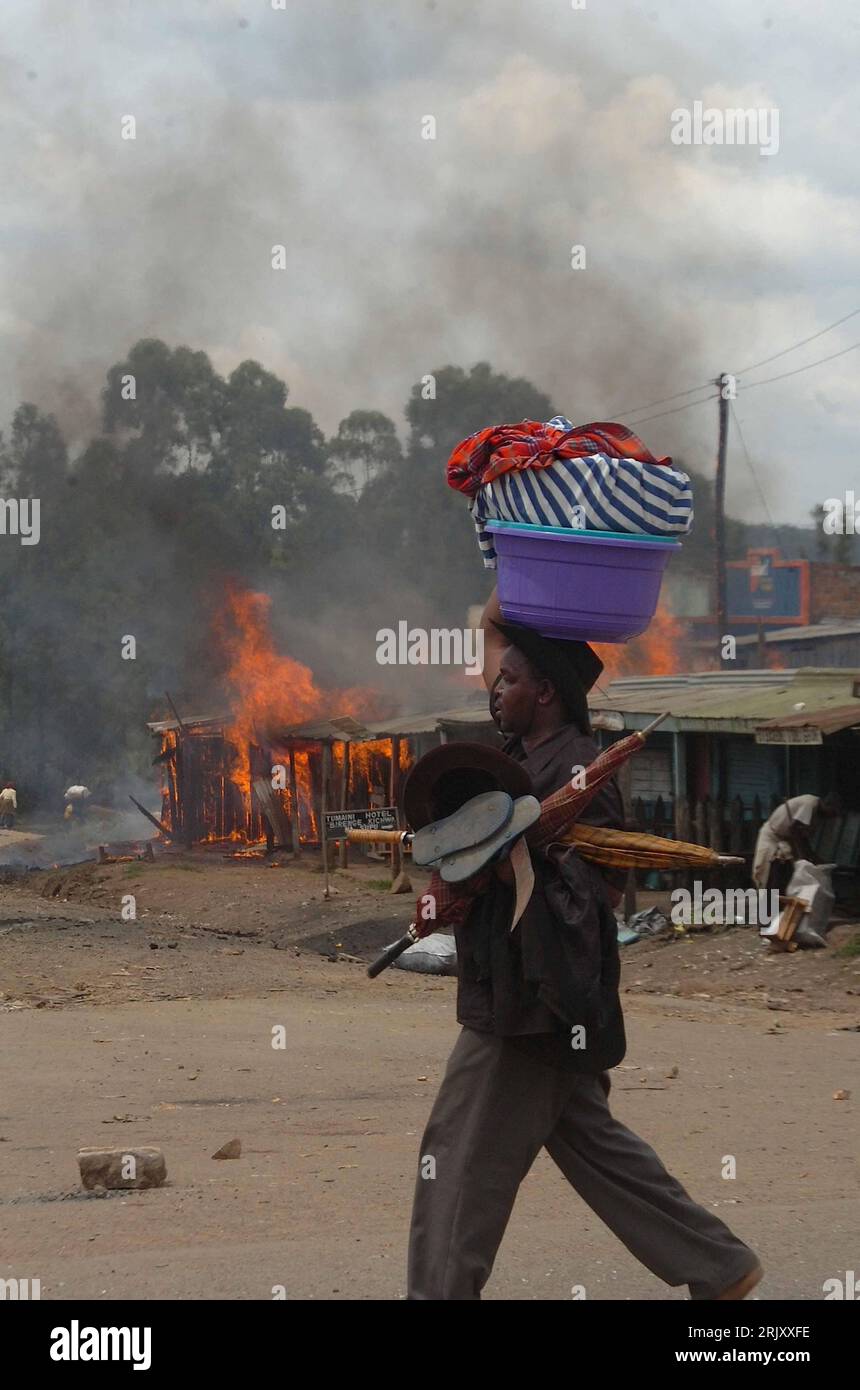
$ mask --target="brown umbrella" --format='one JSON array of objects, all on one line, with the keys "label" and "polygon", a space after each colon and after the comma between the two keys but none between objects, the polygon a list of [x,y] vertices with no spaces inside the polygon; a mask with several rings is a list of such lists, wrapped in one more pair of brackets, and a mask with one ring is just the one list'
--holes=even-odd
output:
[{"label": "brown umbrella", "polygon": [[584,771],[584,786],[576,789],[570,783],[543,800],[541,817],[526,834],[526,841],[533,848],[541,848],[554,841],[560,840],[580,816],[600,789],[632,755],[641,750],[651,732],[670,715],[667,710],[641,731],[637,731],[613,744],[601,753]]},{"label": "brown umbrella", "polygon": [[720,854],[710,848],[690,842],[670,839],[642,832],[627,832],[581,824],[576,824],[560,837],[562,843],[572,844],[582,858],[606,868],[630,869],[647,868],[670,872],[693,868],[708,870],[744,862],[743,857]]}]

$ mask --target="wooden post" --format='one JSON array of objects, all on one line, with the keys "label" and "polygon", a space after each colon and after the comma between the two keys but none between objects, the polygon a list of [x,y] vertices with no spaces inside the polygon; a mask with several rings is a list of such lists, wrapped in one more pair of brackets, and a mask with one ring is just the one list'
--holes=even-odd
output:
[{"label": "wooden post", "polygon": [[[391,857],[392,893],[411,893],[412,886],[399,844],[394,844],[392,848]],[[391,740],[391,761],[389,790],[390,794],[390,804],[395,807],[398,827],[403,830],[398,802],[399,769],[401,740],[399,736],[393,736]]]},{"label": "wooden post", "polygon": [[695,804],[693,816],[694,832],[694,838],[696,843],[705,846],[707,845],[707,813],[706,802],[700,800]]},{"label": "wooden post", "polygon": [[[675,825],[674,830],[676,839],[688,842],[692,841],[690,806],[685,794],[678,797],[675,807]],[[692,890],[692,872],[688,869],[681,872],[680,879],[675,879],[676,883],[690,891]]]},{"label": "wooden post", "polygon": [[730,804],[729,821],[729,837],[728,852],[733,855],[741,855],[743,851],[743,831],[744,809],[741,797],[737,794]]},{"label": "wooden post", "polygon": [[261,809],[266,832],[267,852],[274,850],[276,843],[280,849],[284,849],[292,838],[291,827],[282,805],[269,780],[261,777],[254,780],[252,784],[252,790]]},{"label": "wooden post", "polygon": [[[723,827],[722,823],[723,813],[723,802],[718,798],[710,798],[708,806],[707,824],[708,832],[708,846],[717,853],[721,852],[722,848]],[[707,875],[709,886],[721,882],[719,874],[712,872]]]},{"label": "wooden post", "polygon": [[[392,806],[397,806],[397,778],[399,765],[400,743],[400,736],[392,736],[390,742],[391,753],[389,787],[389,801]],[[401,858],[401,851],[399,845],[393,844],[390,853],[390,862],[392,883],[396,880],[402,867]]]},{"label": "wooden post", "polygon": [[[345,740],[343,746],[342,782],[341,788],[340,809],[344,811],[349,810],[350,770],[350,753],[351,747],[350,742]],[[340,841],[339,860],[339,867],[344,869],[348,867],[348,841],[344,832]]]},{"label": "wooden post", "polygon": [[182,765],[182,781],[181,802],[183,809],[183,842],[189,851],[193,846],[194,831],[197,820],[197,809],[196,800],[199,790],[191,739],[181,733],[178,736],[178,755],[177,760]]},{"label": "wooden post", "polygon": [[729,413],[729,399],[727,393],[726,374],[721,374],[716,383],[720,390],[718,410],[719,414],[719,432],[717,465],[714,489],[714,529],[716,624],[717,670],[722,668],[722,638],[727,631],[725,548],[725,512],[726,466]]},{"label": "wooden post", "polygon": [[681,802],[686,802],[687,792],[686,748],[685,736],[677,731],[672,734],[672,796],[675,809],[675,838],[689,838],[689,836],[682,835],[678,827],[678,808]]},{"label": "wooden post", "polygon": [[295,766],[295,752],[294,745],[290,742],[289,753],[289,764],[292,841],[292,849],[295,858],[300,857],[301,848],[300,843],[300,829],[298,799]]},{"label": "wooden post", "polygon": [[325,816],[328,804],[329,784],[331,773],[331,744],[327,740],[322,743],[322,759],[319,826],[324,880],[324,898],[329,899],[331,895],[329,875],[328,850]]},{"label": "wooden post", "polygon": [[197,823],[197,807],[194,800],[199,793],[198,780],[192,772],[194,757],[190,750],[191,746],[186,727],[169,692],[165,692],[166,698],[177,723],[175,760],[178,808],[180,812],[180,822],[173,827],[181,834],[186,848],[192,848],[194,831]]},{"label": "wooden post", "polygon": [[[177,786],[176,759],[176,744],[165,761],[166,765],[165,769],[167,778],[168,800],[170,812],[170,823],[172,831],[172,838],[176,839],[180,832],[180,817]],[[162,814],[163,810],[163,796],[162,798]],[[162,833],[168,833],[163,828]]]},{"label": "wooden post", "polygon": [[[740,795],[736,795],[730,803],[729,816],[728,852],[733,855],[743,856],[744,807]],[[741,865],[731,870],[731,882],[739,886],[742,881],[745,868]]]}]

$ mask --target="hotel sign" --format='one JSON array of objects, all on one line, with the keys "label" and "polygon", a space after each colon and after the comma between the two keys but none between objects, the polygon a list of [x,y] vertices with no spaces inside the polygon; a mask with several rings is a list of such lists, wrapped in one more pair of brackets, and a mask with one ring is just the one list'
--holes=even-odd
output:
[{"label": "hotel sign", "polygon": [[398,830],[397,811],[396,807],[385,807],[368,809],[339,811],[325,814],[325,827],[328,834],[333,836],[351,829],[386,830]]},{"label": "hotel sign", "polygon": [[821,745],[823,741],[822,729],[810,726],[769,729],[760,729],[755,731],[755,743],[760,744],[799,745]]}]

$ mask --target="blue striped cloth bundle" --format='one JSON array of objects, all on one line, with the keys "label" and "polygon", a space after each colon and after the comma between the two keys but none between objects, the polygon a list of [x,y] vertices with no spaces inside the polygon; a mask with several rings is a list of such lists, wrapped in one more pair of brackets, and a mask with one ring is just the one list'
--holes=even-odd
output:
[{"label": "blue striped cloth bundle", "polygon": [[[559,459],[545,468],[510,471],[481,487],[470,507],[485,568],[496,569],[496,555],[491,532],[484,530],[486,521],[497,520],[556,527],[637,534],[674,536],[689,532],[693,518],[693,500],[689,476],[672,467],[614,458],[600,452],[582,458]],[[573,429],[566,417],[556,416],[548,423],[555,428]]]}]

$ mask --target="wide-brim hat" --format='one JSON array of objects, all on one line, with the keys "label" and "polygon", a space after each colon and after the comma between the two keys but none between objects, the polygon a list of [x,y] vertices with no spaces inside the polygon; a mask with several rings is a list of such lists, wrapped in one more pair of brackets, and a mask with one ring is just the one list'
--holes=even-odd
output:
[{"label": "wide-brim hat", "polygon": [[522,764],[488,745],[468,742],[450,742],[434,748],[417,761],[408,774],[403,787],[402,806],[405,819],[413,831],[451,815],[472,798],[489,791],[505,791],[514,799],[534,794],[531,778]]},{"label": "wide-brim hat", "polygon": [[546,637],[533,629],[509,622],[495,622],[495,626],[507,639],[510,644],[518,648],[537,670],[554,684],[562,696],[591,690],[605,667],[591,645],[584,641]]}]

